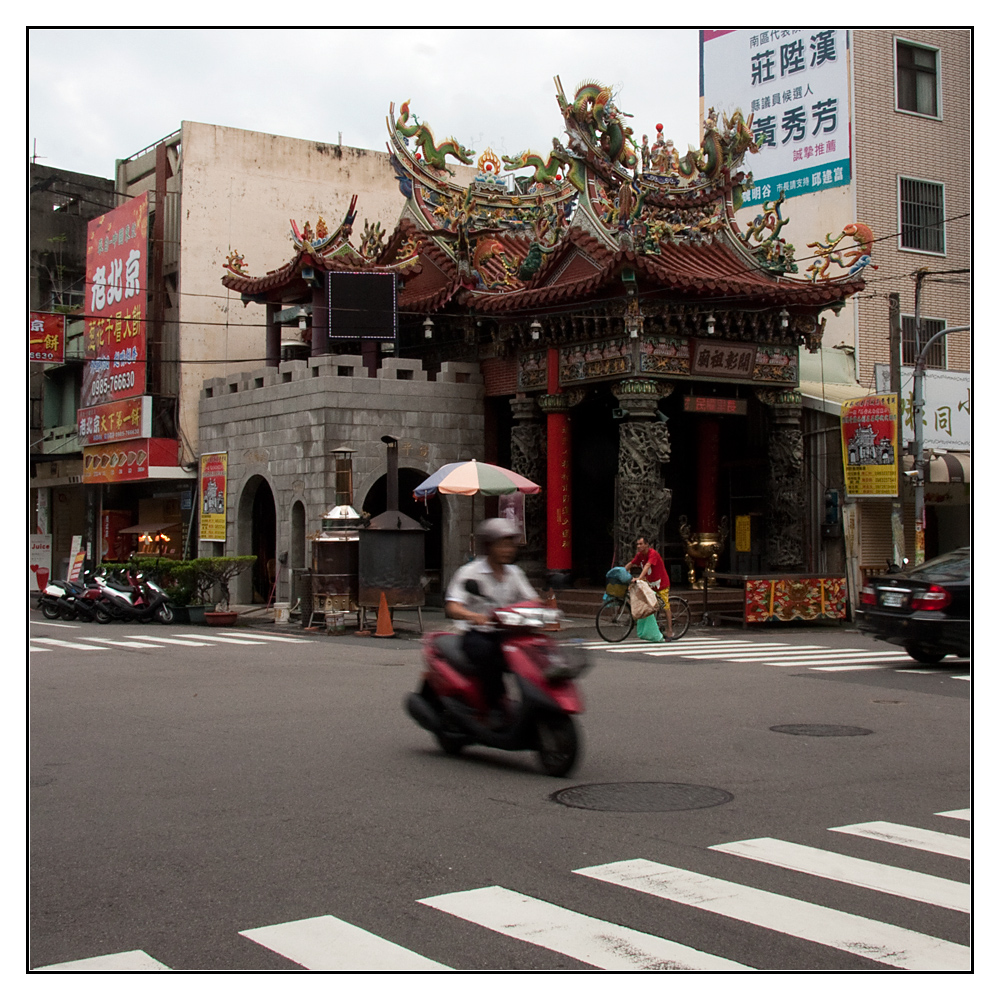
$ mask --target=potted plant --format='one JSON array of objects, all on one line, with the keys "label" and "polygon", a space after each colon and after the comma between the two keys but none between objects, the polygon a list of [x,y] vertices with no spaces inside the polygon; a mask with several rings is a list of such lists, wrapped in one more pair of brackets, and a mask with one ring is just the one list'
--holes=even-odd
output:
[{"label": "potted plant", "polygon": [[205,622],[210,625],[223,626],[235,624],[238,613],[230,609],[230,582],[252,566],[257,556],[231,556],[229,557],[212,557],[196,560],[199,565],[198,570],[199,589],[201,593],[205,593],[217,587],[221,592],[221,597],[214,611],[204,611]]}]

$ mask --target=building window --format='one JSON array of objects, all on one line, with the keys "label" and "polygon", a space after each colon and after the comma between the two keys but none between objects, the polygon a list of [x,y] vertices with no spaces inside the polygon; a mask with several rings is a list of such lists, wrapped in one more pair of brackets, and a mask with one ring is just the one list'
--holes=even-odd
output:
[{"label": "building window", "polygon": [[[919,352],[916,345],[914,315],[902,317],[902,365],[914,366]],[[943,370],[947,369],[946,348],[946,338],[941,338],[932,345],[926,356],[926,368]],[[942,319],[921,318],[921,347],[925,346],[934,334],[946,328],[946,321]]]},{"label": "building window", "polygon": [[939,99],[938,95],[939,77],[938,64],[939,52],[935,49],[897,40],[896,45],[896,97],[898,110],[939,118]]},{"label": "building window", "polygon": [[944,201],[944,184],[911,178],[899,177],[899,188],[900,249],[939,254],[945,254]]}]

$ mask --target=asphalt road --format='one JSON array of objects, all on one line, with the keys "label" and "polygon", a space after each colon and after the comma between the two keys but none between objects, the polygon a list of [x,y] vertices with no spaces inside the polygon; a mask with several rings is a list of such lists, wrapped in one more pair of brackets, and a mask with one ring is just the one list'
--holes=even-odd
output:
[{"label": "asphalt road", "polygon": [[[762,970],[960,969],[969,967],[970,728],[968,662],[950,658],[929,672],[883,656],[890,648],[842,629],[694,630],[682,642],[654,650],[597,646],[586,678],[583,759],[569,778],[544,777],[533,756],[472,748],[449,758],[403,712],[402,699],[419,679],[420,643],[401,631],[396,639],[325,636],[275,628],[222,631],[195,626],[105,626],[46,622],[30,615],[30,851],[29,968],[165,968],[175,970],[425,969],[534,970],[745,967]],[[571,808],[552,797],[567,788],[585,788],[602,808]],[[804,725],[868,730],[856,735],[794,735],[772,727]],[[561,635],[589,642],[589,628]]]}]

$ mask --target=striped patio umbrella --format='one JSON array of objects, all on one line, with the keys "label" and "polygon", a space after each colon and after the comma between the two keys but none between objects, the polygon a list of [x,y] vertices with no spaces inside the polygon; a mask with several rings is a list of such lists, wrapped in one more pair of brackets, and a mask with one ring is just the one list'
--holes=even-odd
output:
[{"label": "striped patio umbrella", "polygon": [[541,493],[541,487],[516,473],[498,466],[471,460],[464,462],[452,463],[444,466],[415,488],[413,495],[414,499],[425,499],[434,493],[473,496],[480,494],[492,496],[517,492],[528,494]]}]

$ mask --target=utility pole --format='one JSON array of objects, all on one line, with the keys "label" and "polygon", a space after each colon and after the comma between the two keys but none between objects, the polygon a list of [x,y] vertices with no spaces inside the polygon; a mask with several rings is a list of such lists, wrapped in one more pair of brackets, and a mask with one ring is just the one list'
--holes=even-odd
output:
[{"label": "utility pole", "polygon": [[896,464],[897,468],[895,497],[892,504],[891,517],[891,528],[894,566],[902,566],[905,556],[905,541],[902,494],[902,418],[901,371],[901,337],[900,298],[899,293],[894,292],[889,294],[890,346],[890,392],[895,395],[897,403],[896,424]]},{"label": "utility pole", "polygon": [[970,330],[970,326],[959,326],[944,329],[934,334],[917,356],[914,368],[914,393],[913,406],[914,424],[915,522],[917,541],[915,553],[915,564],[919,565],[924,562],[924,550],[925,486],[927,463],[924,456],[923,440],[924,376],[926,357],[930,347],[939,339],[951,333]]},{"label": "utility pole", "polygon": [[930,347],[938,340],[949,333],[970,330],[969,326],[952,327],[939,331],[931,337],[925,345],[921,346],[921,288],[925,277],[935,281],[934,276],[969,273],[967,268],[950,271],[932,272],[925,268],[919,268],[915,274],[914,345],[914,390],[913,405],[914,439],[915,505],[915,564],[923,564],[925,557],[925,517],[924,494],[927,466],[923,446],[924,408],[925,402],[923,394],[926,359]]}]

